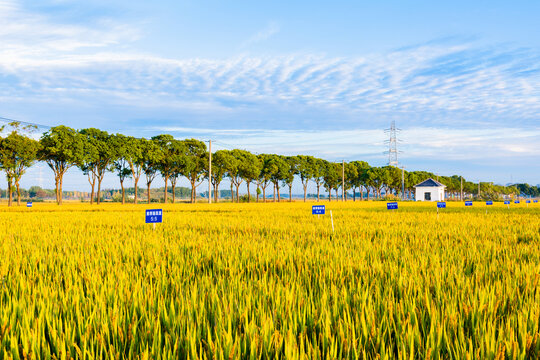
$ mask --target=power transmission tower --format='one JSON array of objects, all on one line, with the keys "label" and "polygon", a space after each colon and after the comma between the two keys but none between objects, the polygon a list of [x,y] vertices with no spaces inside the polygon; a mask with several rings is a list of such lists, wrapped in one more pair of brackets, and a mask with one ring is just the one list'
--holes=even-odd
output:
[{"label": "power transmission tower", "polygon": [[398,162],[398,157],[397,142],[398,144],[397,134],[401,129],[396,128],[395,121],[392,121],[389,129],[385,129],[385,133],[389,134],[389,139],[385,141],[389,146],[388,151],[384,153],[388,155],[388,165],[397,167],[399,163]]}]

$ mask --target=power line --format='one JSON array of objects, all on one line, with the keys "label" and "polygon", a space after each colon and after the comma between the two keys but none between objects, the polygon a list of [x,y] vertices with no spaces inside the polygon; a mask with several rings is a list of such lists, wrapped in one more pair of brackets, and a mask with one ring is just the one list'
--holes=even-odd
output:
[{"label": "power line", "polygon": [[30,126],[34,126],[38,128],[46,129],[50,129],[51,127],[46,125],[28,122],[17,120],[0,116],[0,121],[4,122],[5,123],[11,123],[15,122],[20,124]]}]

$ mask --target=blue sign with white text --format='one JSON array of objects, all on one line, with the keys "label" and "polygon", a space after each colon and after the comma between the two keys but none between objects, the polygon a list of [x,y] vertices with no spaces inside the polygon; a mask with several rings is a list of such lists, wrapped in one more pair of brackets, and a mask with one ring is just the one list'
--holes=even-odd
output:
[{"label": "blue sign with white text", "polygon": [[27,202],[26,205],[28,207],[32,207],[33,206],[32,202]]},{"label": "blue sign with white text", "polygon": [[465,206],[472,206],[473,204],[473,202],[471,201],[465,201]]},{"label": "blue sign with white text", "polygon": [[530,200],[526,200],[527,205],[529,202],[530,204]]},{"label": "blue sign with white text", "polygon": [[387,210],[399,209],[398,208],[398,203],[396,202],[390,202],[388,203],[387,204]]},{"label": "blue sign with white text", "polygon": [[315,205],[313,206],[312,207],[312,214],[315,215],[324,215],[325,213],[325,205]]},{"label": "blue sign with white text", "polygon": [[532,201],[535,203],[538,203],[538,200],[536,199]]},{"label": "blue sign with white text", "polygon": [[509,205],[510,203],[510,201],[509,200],[505,200],[504,203],[505,205]]},{"label": "blue sign with white text", "polygon": [[162,209],[149,209],[147,210],[146,211],[146,223],[162,223]]},{"label": "blue sign with white text", "polygon": [[437,202],[437,208],[446,208],[446,202]]},{"label": "blue sign with white text", "polygon": [[519,204],[521,202],[519,200],[515,200],[514,202],[515,204]]},{"label": "blue sign with white text", "polygon": [[486,201],[486,205],[493,205],[493,201]]}]

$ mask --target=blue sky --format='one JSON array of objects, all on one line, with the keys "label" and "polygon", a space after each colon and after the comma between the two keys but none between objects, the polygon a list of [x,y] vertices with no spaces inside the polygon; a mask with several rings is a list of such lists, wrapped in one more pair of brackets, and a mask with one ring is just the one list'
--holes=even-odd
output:
[{"label": "blue sky", "polygon": [[[39,1],[0,0],[0,116],[52,126],[65,123],[76,128],[92,127],[139,136],[150,136],[165,132],[178,136],[217,140],[215,148],[238,147],[257,152],[306,153],[332,160],[366,160],[375,165],[385,165],[384,131],[394,119],[401,130],[400,162],[410,170],[423,169],[446,175],[463,174],[467,179],[506,183],[512,180],[540,183],[540,26],[537,20],[540,9],[540,1],[468,1],[440,2],[424,1],[342,2],[162,1]],[[85,178],[73,170],[66,182],[66,188],[86,186]],[[29,185],[39,176],[39,167],[30,171],[26,181]],[[46,169],[42,169],[43,185],[52,185]],[[111,186],[118,186],[112,175],[106,181]]]}]

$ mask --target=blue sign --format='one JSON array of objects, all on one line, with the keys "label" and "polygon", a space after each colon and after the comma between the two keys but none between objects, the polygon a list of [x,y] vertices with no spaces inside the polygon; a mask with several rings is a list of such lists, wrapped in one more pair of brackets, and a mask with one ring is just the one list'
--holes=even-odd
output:
[{"label": "blue sign", "polygon": [[538,203],[538,200],[536,199],[532,201],[535,203]]},{"label": "blue sign", "polygon": [[493,201],[486,201],[486,205],[493,205]]},{"label": "blue sign", "polygon": [[162,213],[163,213],[162,209],[149,209],[147,210],[146,211],[146,223],[162,223]]},{"label": "blue sign", "polygon": [[505,200],[504,203],[505,205],[509,205],[510,203],[510,201],[509,200]]},{"label": "blue sign", "polygon": [[33,206],[32,202],[27,202],[26,205],[28,207],[32,207]]},{"label": "blue sign", "polygon": [[399,209],[398,208],[398,203],[396,202],[390,202],[388,203],[387,204],[387,210]]},{"label": "blue sign", "polygon": [[529,202],[530,204],[530,200],[526,200],[527,205]]},{"label": "blue sign", "polygon": [[325,205],[315,205],[313,206],[312,207],[312,214],[315,215],[324,215],[325,213]]},{"label": "blue sign", "polygon": [[471,201],[465,201],[465,206],[472,206],[473,204],[473,202]]},{"label": "blue sign", "polygon": [[519,204],[521,202],[519,200],[515,200],[514,202],[515,204]]},{"label": "blue sign", "polygon": [[446,202],[437,202],[437,208],[446,208]]}]

